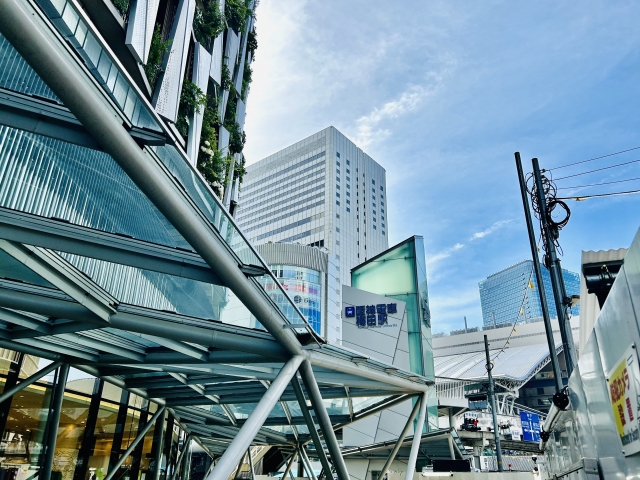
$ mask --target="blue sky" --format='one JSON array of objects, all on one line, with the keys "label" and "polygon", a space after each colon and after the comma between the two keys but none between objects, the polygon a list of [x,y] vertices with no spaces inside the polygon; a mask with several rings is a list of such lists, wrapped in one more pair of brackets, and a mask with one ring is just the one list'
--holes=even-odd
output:
[{"label": "blue sky", "polygon": [[[538,157],[544,169],[640,146],[640,30],[637,26],[640,10],[638,2],[594,1],[572,2],[477,2],[352,0],[348,1],[262,0],[257,12],[258,48],[247,112],[245,155],[251,163],[332,124],[386,168],[391,245],[415,233],[425,237],[433,331],[461,328],[465,314],[471,327],[482,323],[477,283],[488,275],[530,257],[515,168],[513,151],[520,151],[529,170],[531,157]],[[640,225],[640,194],[572,203],[571,223],[562,231],[563,267],[579,271],[581,251],[628,247]],[[558,181],[558,188],[640,177],[640,161],[629,165]],[[553,172],[555,178],[640,158],[638,150]],[[569,195],[640,189],[640,180],[597,187],[560,190]]]}]

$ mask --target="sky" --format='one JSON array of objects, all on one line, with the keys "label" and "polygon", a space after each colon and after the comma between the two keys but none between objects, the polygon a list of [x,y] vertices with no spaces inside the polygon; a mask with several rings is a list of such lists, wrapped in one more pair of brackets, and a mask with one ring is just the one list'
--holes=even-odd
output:
[{"label": "sky", "polygon": [[[386,169],[390,246],[412,235],[424,236],[433,332],[463,328],[465,315],[470,327],[483,324],[477,283],[491,274],[531,257],[513,153],[520,150],[526,171],[530,171],[534,156],[556,181],[561,197],[640,189],[640,180],[582,188],[573,187],[640,177],[640,149],[560,169],[553,168],[640,146],[640,28],[640,3],[631,1],[533,2],[471,1],[297,0],[262,0],[257,10],[258,47],[247,108],[245,156],[250,164],[332,124]],[[640,225],[640,194],[569,202],[572,216],[560,236],[563,268],[579,272],[581,251],[629,247]],[[630,164],[581,175],[585,172],[626,162]]]}]

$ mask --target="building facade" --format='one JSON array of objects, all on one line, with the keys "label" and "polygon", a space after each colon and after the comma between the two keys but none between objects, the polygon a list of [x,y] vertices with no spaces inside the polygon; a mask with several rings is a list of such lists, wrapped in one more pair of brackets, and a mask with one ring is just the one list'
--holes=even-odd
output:
[{"label": "building facade", "polygon": [[[526,323],[542,317],[542,310],[537,290],[538,288],[536,277],[533,268],[533,261],[527,260],[491,275],[479,283],[479,288],[484,325],[489,327],[504,324]],[[549,310],[550,318],[558,318],[554,300],[549,271],[541,264],[543,280]],[[579,274],[563,269],[562,272],[566,290],[568,296],[580,295],[580,278]],[[579,315],[579,305],[570,308],[570,315]]]},{"label": "building facade", "polygon": [[272,242],[292,242],[326,248],[338,261],[340,284],[351,285],[350,269],[388,248],[388,216],[386,192],[386,172],[382,167],[334,127],[329,127],[247,167],[240,196],[240,207],[236,219],[250,241],[256,245]]},{"label": "building facade", "polygon": [[[275,278],[282,288],[277,286],[273,278],[264,276],[261,281],[272,299],[282,308],[293,308],[294,304],[298,308],[317,334],[324,338],[327,342],[335,344],[340,342],[342,330],[340,311],[338,303],[340,286],[335,256],[328,254],[325,249],[296,244],[268,243],[255,247],[268,265]],[[284,291],[294,303],[286,299]]]}]

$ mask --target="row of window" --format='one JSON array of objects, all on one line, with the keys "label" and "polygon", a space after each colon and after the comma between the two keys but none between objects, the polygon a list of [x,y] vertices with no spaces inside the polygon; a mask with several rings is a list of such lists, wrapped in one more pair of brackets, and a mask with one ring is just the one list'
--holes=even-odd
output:
[{"label": "row of window", "polygon": [[243,202],[244,207],[247,208],[253,205],[261,204],[275,197],[279,198],[286,194],[294,192],[299,192],[300,190],[309,186],[316,182],[324,180],[324,173],[325,171],[323,164],[322,168],[312,173],[308,178],[312,177],[312,179],[306,183],[302,185],[299,184],[299,178],[279,187],[278,189],[263,195],[259,196],[251,201]]},{"label": "row of window", "polygon": [[266,233],[258,236],[256,239],[258,241],[268,237],[285,231],[311,222],[311,217],[307,217],[307,218],[297,221]]},{"label": "row of window", "polygon": [[[324,197],[324,191],[321,192],[310,197],[304,198],[284,206],[276,210],[273,210],[274,205],[270,205],[261,209],[253,211],[245,212],[245,215],[240,214],[238,221],[241,226],[245,224],[249,221],[253,222],[258,221],[271,216],[285,211],[291,208],[306,202],[315,200]],[[284,199],[277,204],[280,205],[289,201],[296,200],[299,198],[319,190],[323,190],[323,185],[320,184],[304,192],[294,194],[294,195]],[[256,215],[261,214],[260,216],[256,217]]]},{"label": "row of window", "polygon": [[266,177],[260,179],[255,182],[244,186],[245,191],[250,189],[258,185],[277,177],[294,169],[304,165],[310,163],[319,158],[324,157],[326,152],[323,151],[304,160],[300,162],[294,164],[286,168]]},{"label": "row of window", "polygon": [[269,225],[285,219],[297,214],[301,213],[317,206],[321,206],[324,202],[322,200],[313,204],[303,207],[296,209],[298,210],[291,211],[279,217],[273,218],[267,221],[257,225],[252,226],[244,230],[246,233]]},{"label": "row of window", "polygon": [[[251,200],[255,199],[258,195],[262,198],[266,195],[264,194],[260,195],[263,192],[267,192],[267,196],[274,188],[280,190],[288,185],[295,184],[301,178],[307,178],[315,173],[314,171],[320,167],[324,168],[324,161],[318,162],[308,167],[294,173],[282,179],[275,183],[271,183],[265,186],[255,189],[248,193],[243,188],[243,195],[247,200],[251,199]],[[286,181],[290,182],[283,185],[282,182]]]}]

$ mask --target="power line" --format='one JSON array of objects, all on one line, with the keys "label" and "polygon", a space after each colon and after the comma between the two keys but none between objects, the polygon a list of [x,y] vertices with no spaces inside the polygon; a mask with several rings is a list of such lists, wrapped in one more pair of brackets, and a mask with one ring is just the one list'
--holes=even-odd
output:
[{"label": "power line", "polygon": [[558,178],[553,180],[556,181],[583,175],[600,171],[618,167],[638,162],[640,162],[640,158],[635,160],[631,161],[613,165],[589,171]]},{"label": "power line", "polygon": [[627,179],[615,181],[598,183],[592,184],[575,186],[567,187],[562,187],[558,188],[558,190],[567,189],[573,189],[590,187],[595,186],[606,185],[620,183],[632,181],[636,180],[640,180],[640,176],[635,178]]},{"label": "power line", "polygon": [[640,149],[640,145],[639,147],[636,147],[621,151],[589,159],[568,164],[548,169],[546,170],[556,170],[564,168],[571,166],[589,162],[596,160],[613,156],[631,151],[635,150]]},{"label": "power line", "polygon": [[640,193],[640,190],[631,190],[633,191],[615,192],[600,194],[589,195],[570,197],[562,198],[557,200],[569,200],[580,201],[592,198],[604,197],[617,196],[635,194]]}]

